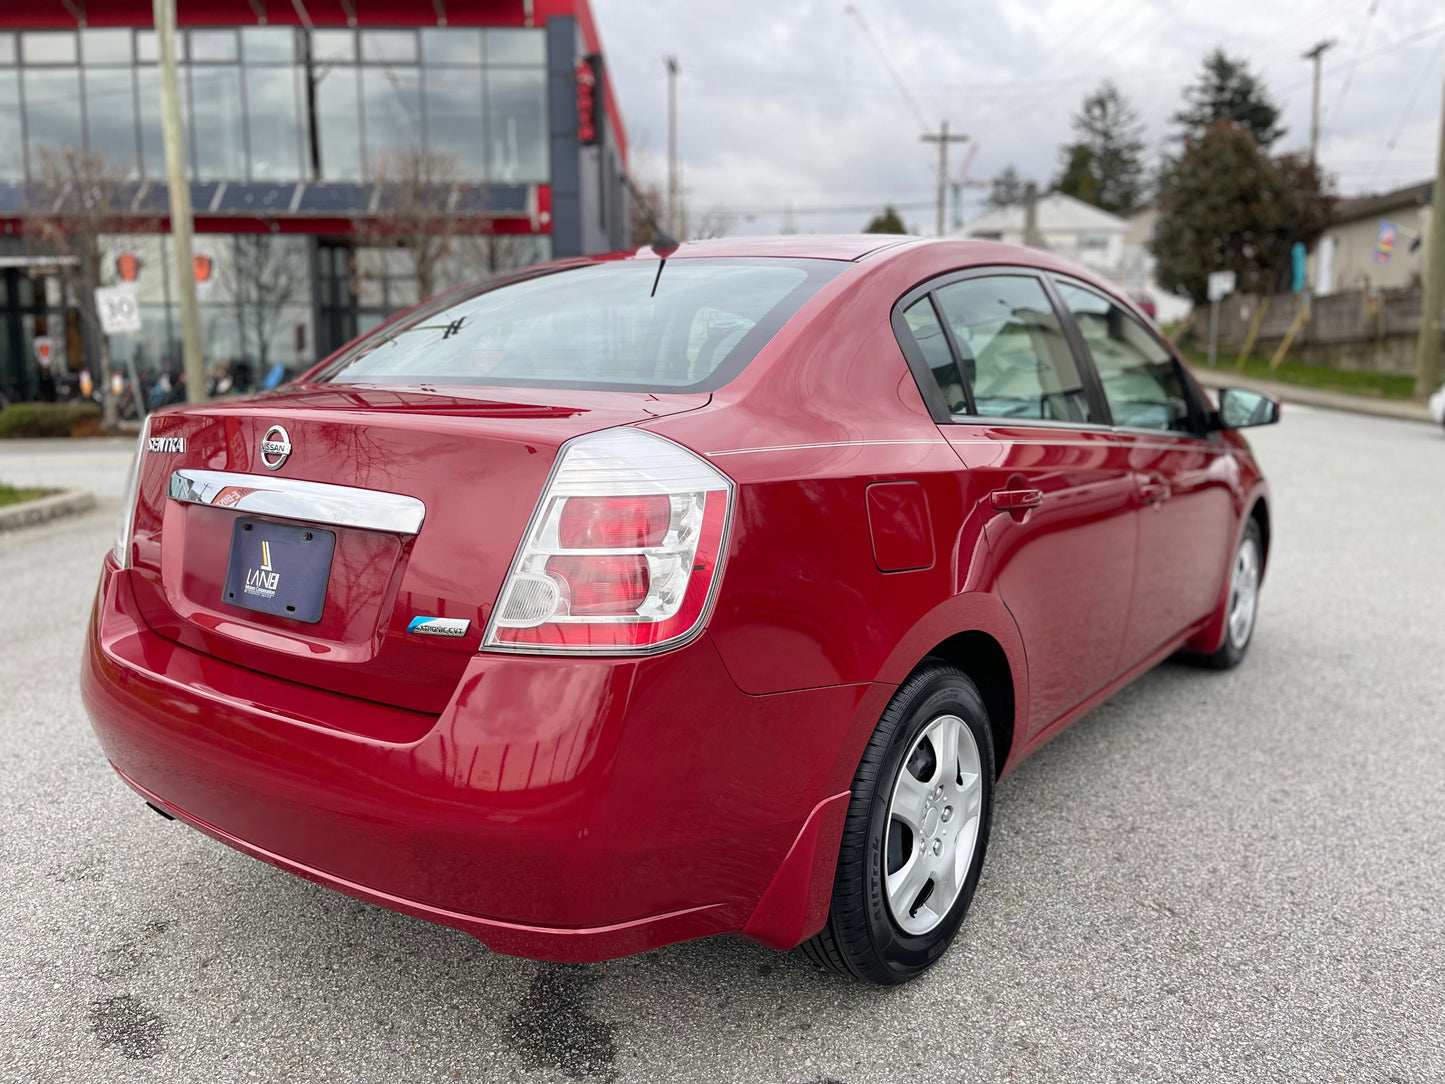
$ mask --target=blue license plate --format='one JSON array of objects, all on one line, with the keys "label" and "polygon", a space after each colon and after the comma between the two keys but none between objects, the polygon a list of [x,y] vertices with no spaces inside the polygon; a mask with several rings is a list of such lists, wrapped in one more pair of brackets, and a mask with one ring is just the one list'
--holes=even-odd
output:
[{"label": "blue license plate", "polygon": [[235,522],[225,586],[225,601],[236,606],[310,623],[319,621],[324,603],[336,538],[332,532],[306,527],[298,527],[257,520],[240,519]]}]

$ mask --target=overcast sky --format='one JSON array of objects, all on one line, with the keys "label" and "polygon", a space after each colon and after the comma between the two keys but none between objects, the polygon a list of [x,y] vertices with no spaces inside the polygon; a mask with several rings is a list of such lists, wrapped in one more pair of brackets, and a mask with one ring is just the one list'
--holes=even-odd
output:
[{"label": "overcast sky", "polygon": [[[1046,186],[1082,97],[1106,77],[1114,80],[1145,117],[1151,164],[1174,130],[1169,120],[1206,51],[1218,44],[1247,59],[1282,109],[1287,132],[1275,150],[1305,149],[1308,141],[1312,66],[1299,55],[1323,38],[1338,42],[1325,56],[1320,157],[1342,194],[1388,190],[1432,176],[1445,70],[1445,3],[1429,0],[853,0],[919,106],[917,113],[900,93],[844,0],[730,0],[726,2],[592,0],[632,146],[632,170],[642,184],[664,184],[666,152],[666,53],[679,58],[679,143],[690,223],[710,212],[727,212],[733,234],[776,233],[789,200],[799,231],[856,231],[887,201],[897,205],[910,229],[933,231],[937,146],[920,142],[921,116],[934,129],[942,119],[974,140],[969,178],[985,182],[1009,163]],[[965,217],[980,215],[985,191],[968,190]],[[951,147],[950,170],[957,175],[971,147]]]}]

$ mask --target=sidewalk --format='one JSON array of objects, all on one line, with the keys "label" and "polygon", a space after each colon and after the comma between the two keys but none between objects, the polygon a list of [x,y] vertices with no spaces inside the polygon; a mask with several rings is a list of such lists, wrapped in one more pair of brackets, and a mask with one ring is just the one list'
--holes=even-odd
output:
[{"label": "sidewalk", "polygon": [[1434,424],[1426,405],[1418,400],[1386,399],[1316,388],[1283,382],[1254,379],[1236,373],[1229,367],[1190,366],[1190,371],[1205,388],[1236,387],[1269,395],[1285,403],[1297,403],[1315,407]]}]

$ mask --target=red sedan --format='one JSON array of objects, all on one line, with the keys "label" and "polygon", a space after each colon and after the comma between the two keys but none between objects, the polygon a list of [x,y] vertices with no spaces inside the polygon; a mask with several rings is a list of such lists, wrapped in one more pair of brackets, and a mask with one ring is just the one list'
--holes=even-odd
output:
[{"label": "red sedan", "polygon": [[982,242],[795,237],[686,244],[672,254],[561,262],[443,296],[364,337],[277,393],[153,414],[143,435],[118,541],[103,570],[82,678],[84,698],[109,761],[152,806],[258,858],[357,897],[469,932],[499,952],[553,960],[592,961],[722,932],[784,950],[803,943],[818,962],[864,980],[896,984],[924,971],[952,941],[978,884],[998,778],[1110,693],[1177,651],[1226,668],[1246,654],[1271,538],[1267,487],[1238,428],[1276,420],[1272,400],[1229,389],[1214,407],[1152,325],[1102,280],[1045,254]]}]

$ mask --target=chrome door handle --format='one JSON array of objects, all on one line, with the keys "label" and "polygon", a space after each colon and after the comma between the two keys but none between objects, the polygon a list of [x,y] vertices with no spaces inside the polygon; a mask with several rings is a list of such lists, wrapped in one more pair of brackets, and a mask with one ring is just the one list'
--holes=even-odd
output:
[{"label": "chrome door handle", "polygon": [[1017,489],[1015,490],[997,490],[990,493],[990,501],[993,508],[1000,511],[1017,512],[1040,506],[1043,502],[1044,496],[1040,489]]},{"label": "chrome door handle", "polygon": [[1145,503],[1158,504],[1169,499],[1172,495],[1172,488],[1168,483],[1158,480],[1154,480],[1139,483],[1139,495]]}]

